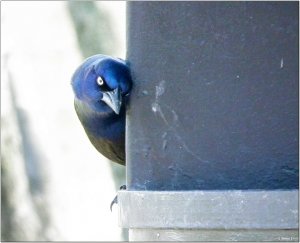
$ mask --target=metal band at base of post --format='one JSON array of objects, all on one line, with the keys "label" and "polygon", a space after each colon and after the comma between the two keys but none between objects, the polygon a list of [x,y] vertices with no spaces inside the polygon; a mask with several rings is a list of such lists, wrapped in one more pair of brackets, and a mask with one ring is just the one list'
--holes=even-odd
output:
[{"label": "metal band at base of post", "polygon": [[129,228],[130,235],[129,240],[185,240],[194,241],[201,240],[210,241],[242,240],[246,241],[259,240],[286,241],[298,241],[298,190],[276,190],[272,191],[230,190],[228,191],[118,191],[119,211],[119,222],[121,227],[125,228]]},{"label": "metal band at base of post", "polygon": [[129,237],[130,241],[191,241],[252,241],[256,241],[260,242],[265,241],[294,241],[298,242],[298,230],[198,230],[168,229],[129,229]]}]

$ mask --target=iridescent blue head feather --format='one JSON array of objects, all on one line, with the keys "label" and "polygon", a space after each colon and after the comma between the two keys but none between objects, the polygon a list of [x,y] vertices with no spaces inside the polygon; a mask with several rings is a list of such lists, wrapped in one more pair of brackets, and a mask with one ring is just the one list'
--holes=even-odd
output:
[{"label": "iridescent blue head feather", "polygon": [[85,103],[96,112],[103,113],[113,112],[119,114],[122,105],[123,97],[129,93],[132,83],[129,69],[124,60],[99,54],[88,58],[76,70],[72,78],[72,85],[76,98]]}]

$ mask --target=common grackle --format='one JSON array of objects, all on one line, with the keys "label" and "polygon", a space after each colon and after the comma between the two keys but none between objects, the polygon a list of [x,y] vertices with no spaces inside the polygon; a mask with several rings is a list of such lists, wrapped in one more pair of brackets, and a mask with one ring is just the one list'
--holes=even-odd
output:
[{"label": "common grackle", "polygon": [[90,57],[83,62],[77,69],[73,75],[71,83],[75,94],[75,99],[74,104],[77,115],[82,124],[89,139],[96,149],[103,155],[109,159],[120,164],[125,165],[125,108],[129,93],[132,86],[132,82],[129,68],[124,60],[104,55],[99,54]]}]

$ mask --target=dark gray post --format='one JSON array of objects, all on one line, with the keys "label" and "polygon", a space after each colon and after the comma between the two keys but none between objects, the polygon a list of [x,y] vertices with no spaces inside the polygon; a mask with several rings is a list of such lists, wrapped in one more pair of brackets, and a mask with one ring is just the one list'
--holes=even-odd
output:
[{"label": "dark gray post", "polygon": [[[260,233],[262,229],[275,230],[296,229],[298,218],[297,202],[298,188],[298,49],[298,2],[129,2],[128,7],[128,60],[132,71],[134,86],[127,115],[127,192],[120,192],[121,226],[131,228],[131,240],[151,239],[154,228],[180,228],[174,231],[181,239],[210,240],[208,230],[228,229],[219,239],[228,239],[229,232],[240,228],[260,231],[252,234],[258,239],[280,239],[285,237],[298,238],[296,231],[283,231],[295,233]],[[201,237],[192,234],[187,237],[186,229],[202,230]],[[157,213],[156,221],[149,220]],[[246,240],[252,240],[244,234]],[[168,234],[164,231],[157,234]]]}]

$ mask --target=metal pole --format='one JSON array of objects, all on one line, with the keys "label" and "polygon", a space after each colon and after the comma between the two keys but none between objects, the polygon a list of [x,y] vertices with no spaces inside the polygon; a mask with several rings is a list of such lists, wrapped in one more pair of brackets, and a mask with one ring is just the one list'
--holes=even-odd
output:
[{"label": "metal pole", "polygon": [[[120,226],[130,228],[130,240],[165,240],[174,233],[181,239],[194,240],[228,240],[235,235],[233,239],[252,240],[254,236],[259,240],[282,240],[286,237],[297,240],[298,200],[298,68],[298,2],[128,2],[128,60],[131,67],[134,85],[127,115],[127,192],[120,192]],[[164,237],[153,236],[154,232]],[[225,220],[227,216],[232,216],[230,220]],[[156,221],[148,222],[153,217]],[[219,229],[218,234],[211,234]],[[249,213],[240,214],[244,210]],[[217,224],[218,219],[224,219]]]}]

